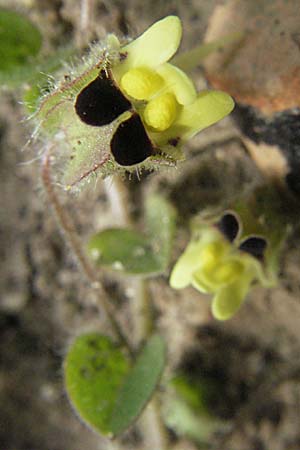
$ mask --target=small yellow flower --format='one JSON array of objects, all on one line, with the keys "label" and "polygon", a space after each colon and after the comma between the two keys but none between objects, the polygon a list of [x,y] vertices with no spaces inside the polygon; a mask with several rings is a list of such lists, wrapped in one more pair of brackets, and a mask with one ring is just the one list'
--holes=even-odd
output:
[{"label": "small yellow flower", "polygon": [[265,276],[262,263],[266,245],[266,241],[263,237],[252,236],[240,242],[238,238],[239,230],[239,225],[235,215],[228,213],[215,225],[204,225],[198,230],[197,235],[189,244],[173,268],[170,279],[170,285],[177,290],[191,285],[202,293],[214,294],[212,305],[212,312],[215,318],[222,320],[228,319],[234,315],[240,307],[250,289],[252,282],[257,281],[266,287],[271,284],[270,280]]},{"label": "small yellow flower", "polygon": [[[230,96],[223,92],[208,90],[197,93],[193,81],[185,72],[172,63],[172,58],[177,51],[181,40],[182,28],[180,19],[175,16],[169,16],[155,23],[136,39],[123,46],[115,35],[109,35],[104,46],[94,46],[89,57],[80,65],[72,69],[71,73],[47,95],[43,99],[35,117],[39,121],[37,129],[39,134],[45,134],[59,144],[66,165],[63,183],[70,187],[87,178],[90,174],[98,172],[104,177],[119,169],[136,170],[137,164],[151,169],[161,163],[174,164],[183,158],[181,148],[186,141],[200,131],[221,119],[232,111],[234,104]],[[195,67],[199,61],[194,61]]]},{"label": "small yellow flower", "polygon": [[168,16],[153,25],[137,39],[120,49],[125,58],[111,70],[117,83],[139,112],[149,135],[154,144],[161,146],[167,145],[175,141],[177,146],[179,141],[184,141],[191,137],[202,129],[216,122],[232,111],[233,107],[233,102],[230,96],[222,92],[216,91],[207,91],[197,94],[194,84],[187,74],[174,65],[168,62],[178,49],[182,34],[181,20],[175,16]]}]

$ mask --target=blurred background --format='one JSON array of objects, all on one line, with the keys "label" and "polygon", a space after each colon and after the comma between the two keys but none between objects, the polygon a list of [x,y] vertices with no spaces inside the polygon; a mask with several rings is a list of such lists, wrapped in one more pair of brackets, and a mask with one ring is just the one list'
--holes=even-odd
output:
[{"label": "blurred background", "polygon": [[[233,115],[198,135],[186,148],[186,161],[176,170],[170,169],[126,180],[132,213],[136,218],[141,218],[143,199],[154,186],[167,196],[178,210],[178,238],[173,257],[178,256],[188,241],[188,221],[196,212],[213,207],[221,211],[237,199],[244,199],[259,183],[275,183],[279,193],[298,217],[300,184],[299,177],[300,150],[299,115],[300,69],[299,5],[297,0],[280,1],[258,0],[151,0],[109,0],[0,0],[0,7],[18,12],[26,17],[39,29],[42,36],[41,52],[47,57],[68,46],[85,51],[89,42],[103,39],[108,32],[134,37],[158,19],[174,13],[182,19],[184,34],[181,49],[188,49],[204,40],[212,40],[233,31],[246,33],[240,44],[208,58],[204,64],[193,72],[198,89],[209,86],[225,90],[235,98],[237,107]],[[3,80],[0,107],[0,248],[1,262],[0,285],[1,292],[0,307],[0,449],[5,450],[142,449],[138,435],[132,430],[118,443],[108,443],[91,432],[77,419],[66,398],[62,380],[62,360],[70,339],[80,331],[105,327],[104,319],[89,287],[79,272],[76,264],[58,229],[41,186],[40,175],[39,144],[29,142],[32,131],[23,102],[23,92],[17,83],[5,88]],[[168,370],[172,373],[184,373],[194,386],[198,386],[207,401],[207,412],[195,411],[196,425],[183,415],[185,410],[178,407],[178,418],[167,418],[173,450],[211,449],[222,450],[298,450],[300,446],[300,365],[300,274],[299,227],[295,219],[280,262],[280,283],[272,289],[254,288],[240,312],[228,322],[218,322],[211,317],[209,299],[190,288],[180,291],[170,290],[167,276],[151,280],[151,292],[157,316],[157,327],[167,340],[169,353]],[[99,183],[77,195],[62,197],[74,217],[83,240],[94,230],[115,224],[105,186]],[[123,278],[113,275],[107,281],[125,327],[130,330],[130,318],[127,306],[131,288]]]}]

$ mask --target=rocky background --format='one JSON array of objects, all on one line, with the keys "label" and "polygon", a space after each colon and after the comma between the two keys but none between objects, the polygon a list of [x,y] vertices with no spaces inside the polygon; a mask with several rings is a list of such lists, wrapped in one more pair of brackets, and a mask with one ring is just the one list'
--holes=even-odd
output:
[{"label": "rocky background", "polygon": [[[134,177],[126,181],[133,212],[139,218],[144,193],[154,185],[168,196],[179,211],[179,239],[174,250],[174,261],[188,241],[188,218],[208,206],[226,207],[236,198],[244,195],[263,180],[275,180],[290,200],[296,214],[299,206],[297,176],[299,117],[299,33],[296,29],[298,1],[230,1],[206,0],[166,1],[116,0],[11,0],[9,6],[29,16],[42,30],[46,48],[53,50],[70,39],[79,47],[94,39],[101,39],[108,32],[135,36],[159,18],[174,13],[182,19],[184,31],[183,49],[188,48],[198,42],[241,27],[247,29],[246,41],[228,57],[209,59],[205,68],[195,72],[198,85],[204,86],[204,72],[211,85],[226,89],[240,102],[233,117],[199,134],[186,148],[187,160],[176,170],[163,170],[157,174],[145,174],[140,181]],[[77,266],[59,231],[41,187],[39,160],[31,162],[38,148],[23,149],[30,135],[30,125],[23,121],[24,113],[17,92],[1,92],[0,117],[0,238],[1,250],[0,362],[0,449],[5,450],[23,450],[140,449],[131,436],[123,438],[122,447],[103,441],[80,423],[68,403],[62,382],[62,359],[71,337],[84,330],[105,328],[104,319],[93,295]],[[151,281],[151,291],[157,314],[157,327],[167,337],[170,368],[183,367],[194,374],[204,374],[220,384],[220,394],[211,406],[215,415],[227,425],[212,436],[204,449],[227,450],[296,450],[300,448],[300,364],[300,274],[299,229],[295,224],[284,249],[280,267],[280,283],[273,289],[254,288],[242,310],[231,320],[222,324],[213,320],[209,312],[209,300],[190,288],[178,293],[169,288],[167,276]],[[98,182],[95,188],[63,199],[74,215],[83,240],[94,230],[115,224],[103,183]],[[130,318],[127,308],[130,291],[124,279],[113,277],[107,280],[124,324],[130,331]],[[171,432],[174,450],[198,448],[190,441]],[[289,119],[272,135],[272,123],[282,119],[283,112],[294,119],[292,131]],[[259,134],[266,124],[270,127],[263,137]],[[288,64],[289,78],[282,78]],[[269,77],[262,73],[268,65]],[[293,173],[291,184],[287,175]],[[253,139],[253,129],[259,136]],[[7,3],[2,0],[0,5],[7,7]]]}]

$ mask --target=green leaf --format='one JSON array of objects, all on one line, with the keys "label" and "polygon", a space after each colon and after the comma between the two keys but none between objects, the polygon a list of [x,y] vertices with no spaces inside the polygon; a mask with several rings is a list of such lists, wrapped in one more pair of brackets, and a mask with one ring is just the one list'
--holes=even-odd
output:
[{"label": "green leaf", "polygon": [[172,385],[179,397],[184,399],[188,406],[195,410],[195,412],[203,414],[209,414],[206,403],[205,398],[205,390],[207,390],[207,386],[203,380],[188,380],[187,376],[179,375],[172,380]]},{"label": "green leaf", "polygon": [[89,333],[76,338],[69,350],[64,363],[64,375],[66,388],[70,401],[81,418],[91,427],[102,434],[107,435],[111,435],[111,430],[109,425],[112,412],[114,408],[119,388],[125,377],[129,369],[129,363],[121,351],[108,337],[100,335],[96,333]]},{"label": "green leaf", "polygon": [[42,43],[42,37],[40,31],[25,17],[15,12],[0,8],[0,73],[12,73],[16,70],[27,65],[31,57],[35,56],[39,53]]},{"label": "green leaf", "polygon": [[138,358],[135,364],[128,374],[121,388],[111,417],[110,428],[113,435],[118,435],[123,432],[136,420],[151,397],[157,385],[163,370],[165,363],[166,352],[165,348],[165,344],[162,338],[158,335],[153,335],[148,341]]},{"label": "green leaf", "polygon": [[145,235],[133,230],[116,228],[107,229],[93,236],[88,243],[88,250],[91,257],[98,265],[103,265],[130,274],[148,275],[162,272],[167,268],[171,254],[175,229],[175,223],[176,215],[174,209],[167,200],[158,195],[152,195],[147,198],[146,205],[146,220],[147,234]]},{"label": "green leaf", "polygon": [[69,350],[64,363],[64,375],[66,388],[70,401],[81,418],[85,422],[96,431],[103,435],[111,436],[119,434],[126,430],[138,417],[153,393],[160,377],[165,363],[165,344],[161,337],[155,335],[151,337],[138,357],[133,367],[129,370],[129,362],[118,347],[108,337],[94,333],[89,333],[76,338]]},{"label": "green leaf", "polygon": [[209,404],[214,404],[215,398],[220,395],[220,388],[211,380],[199,377],[199,375],[195,377],[181,374],[175,377],[170,384],[171,389],[168,390],[164,407],[164,418],[167,424],[171,429],[175,430],[177,434],[187,436],[201,445],[210,442],[212,433],[219,429],[224,425],[222,421],[211,414]]},{"label": "green leaf", "polygon": [[212,434],[220,429],[224,425],[221,421],[210,416],[198,414],[183,400],[174,396],[167,401],[165,407],[165,421],[168,427],[174,430],[176,434],[185,436],[190,438],[202,446],[208,449],[207,445],[211,440]]},{"label": "green leaf", "polygon": [[181,52],[174,57],[170,62],[184,71],[188,72],[201,64],[203,60],[212,53],[222,50],[228,44],[232,42],[236,42],[236,45],[239,45],[245,36],[243,32],[236,32],[223,36],[222,38],[215,41],[201,44],[195,47],[191,50],[185,52]]},{"label": "green leaf", "polygon": [[0,83],[12,87],[17,87],[26,83],[32,84],[32,88],[26,84],[27,90],[24,95],[24,101],[29,108],[30,112],[34,111],[37,104],[37,101],[41,94],[49,84],[49,77],[45,74],[50,74],[57,70],[62,66],[64,61],[74,54],[74,46],[69,45],[58,49],[54,54],[41,57],[40,52],[42,44],[42,36],[38,28],[22,15],[0,7]]},{"label": "green leaf", "polygon": [[93,236],[88,243],[88,249],[89,253],[96,263],[100,265],[105,265],[117,270],[132,274],[146,274],[158,272],[160,268],[159,262],[153,253],[150,243],[144,235],[132,230],[115,228],[113,229],[107,229]]},{"label": "green leaf", "polygon": [[151,194],[146,201],[146,221],[147,231],[152,243],[153,250],[156,257],[158,259],[161,271],[164,271],[167,267],[169,263],[173,246],[173,241],[176,228],[176,212],[172,205],[163,197],[157,194]]}]

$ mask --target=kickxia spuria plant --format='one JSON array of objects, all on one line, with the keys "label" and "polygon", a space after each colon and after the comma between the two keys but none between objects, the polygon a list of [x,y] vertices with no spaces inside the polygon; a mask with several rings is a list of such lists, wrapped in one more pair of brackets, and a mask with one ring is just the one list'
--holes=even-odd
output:
[{"label": "kickxia spuria plant", "polygon": [[[240,39],[240,33],[225,37],[222,41],[201,45],[187,52],[177,54],[182,35],[182,26],[179,17],[169,16],[156,22],[136,39],[120,41],[114,34],[108,35],[104,42],[91,45],[89,52],[56,75],[59,79],[46,88],[40,75],[52,71],[32,63],[41,45],[38,32],[32,37],[32,27],[13,14],[11,20],[23,29],[23,39],[13,40],[25,44],[19,50],[27,49],[28,59],[24,67],[27,78],[16,69],[17,78],[27,82],[28,93],[23,97],[35,126],[34,139],[38,138],[43,147],[41,177],[50,204],[88,282],[97,297],[97,304],[105,314],[110,330],[109,336],[93,331],[78,334],[67,351],[63,366],[66,392],[77,413],[86,424],[103,436],[116,437],[126,431],[139,417],[155,392],[166,364],[167,355],[165,339],[154,332],[155,322],[146,278],[166,274],[173,254],[177,212],[173,204],[158,192],[149,190],[143,205],[143,231],[135,226],[123,195],[125,188],[116,176],[113,182],[116,193],[110,198],[122,212],[122,226],[103,229],[91,236],[86,247],[78,234],[65,202],[60,200],[57,185],[67,190],[78,189],[97,174],[101,179],[114,174],[156,169],[164,165],[174,166],[184,159],[184,144],[197,133],[220,120],[233,110],[233,99],[226,93],[209,89],[198,92],[187,71],[199,65],[202,58],[230,40]],[[237,312],[254,284],[270,287],[276,282],[280,249],[287,231],[287,223],[272,205],[277,203],[277,190],[269,196],[276,199],[268,203],[268,189],[262,189],[262,195],[253,192],[253,203],[244,198],[224,215],[207,219],[209,211],[201,211],[201,216],[195,217],[191,240],[173,268],[170,278],[170,287],[179,290],[190,285],[202,293],[212,294],[212,315],[219,320],[229,319]],[[130,312],[130,327],[118,318],[111,288],[107,289],[109,270],[135,277],[126,306]],[[158,435],[152,442],[162,442],[161,448],[169,447],[167,440],[168,431],[160,421],[159,402],[154,402],[150,411],[151,426],[150,433]],[[9,44],[3,57],[4,65],[19,63],[19,54],[11,51]],[[6,36],[10,37],[10,14],[2,10],[2,23]],[[186,392],[187,404],[196,397],[182,377],[181,392]],[[197,403],[205,413],[206,421],[210,429],[211,417],[205,411],[196,385]],[[9,71],[5,75],[5,80],[14,80]],[[39,75],[33,78],[30,64]],[[38,101],[41,86],[45,87],[44,93]]]},{"label": "kickxia spuria plant", "polygon": [[169,16],[155,23],[138,38],[123,45],[115,35],[109,35],[104,45],[93,45],[89,56],[58,83],[42,100],[35,117],[37,124],[37,135],[49,137],[60,148],[56,159],[63,159],[65,164],[61,183],[68,188],[75,186],[92,174],[98,173],[103,177],[122,170],[130,171],[142,167],[152,169],[161,164],[174,164],[183,159],[182,146],[190,138],[203,129],[218,121],[231,112],[233,105],[231,97],[224,92],[207,90],[197,93],[193,81],[185,72],[172,63],[172,59],[178,48],[181,40],[182,28],[180,19],[175,16]]},{"label": "kickxia spuria plant", "polygon": [[267,248],[267,239],[263,236],[251,236],[241,239],[241,226],[236,214],[229,212],[224,214],[220,220],[213,223],[202,224],[194,230],[194,234],[189,244],[175,265],[171,274],[170,285],[177,290],[191,285],[200,292],[214,295],[212,302],[212,312],[215,318],[222,320],[226,320],[230,318],[237,312],[244,301],[254,282],[258,283],[266,287],[274,286],[275,276],[269,269],[264,256]]}]

